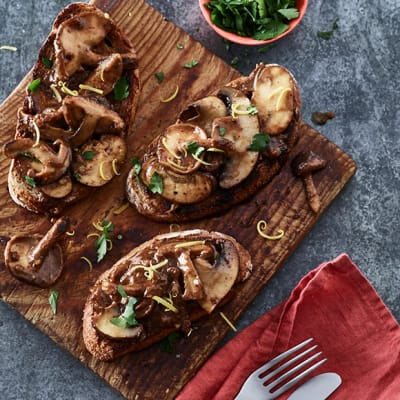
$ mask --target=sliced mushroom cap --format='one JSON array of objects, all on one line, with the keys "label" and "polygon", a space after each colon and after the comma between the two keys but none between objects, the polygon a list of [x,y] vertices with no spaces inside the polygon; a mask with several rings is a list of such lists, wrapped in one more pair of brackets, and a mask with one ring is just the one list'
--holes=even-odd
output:
[{"label": "sliced mushroom cap", "polygon": [[187,148],[188,144],[195,143],[200,146],[203,141],[207,140],[207,135],[202,129],[196,126],[188,124],[175,124],[168,127],[158,138],[157,153],[159,163],[169,169],[179,174],[188,174],[197,170],[201,165],[201,159],[198,157],[194,158]]},{"label": "sliced mushroom cap", "polygon": [[233,151],[229,152],[221,174],[219,183],[222,188],[228,189],[238,184],[248,177],[256,164],[258,159],[258,152],[250,151],[248,149],[252,142],[254,135],[259,132],[259,125],[257,115],[253,115],[248,111],[251,104],[248,98],[240,91],[230,87],[226,87],[218,93],[228,104],[230,108],[232,116],[225,117],[214,120],[212,137],[216,140],[221,140],[220,132],[222,128],[224,132],[223,139],[230,142]]},{"label": "sliced mushroom cap", "polygon": [[31,164],[31,168],[28,170],[27,175],[44,183],[49,183],[54,182],[64,175],[71,163],[72,155],[70,146],[66,142],[61,139],[56,140],[53,144],[55,148],[59,147],[57,153],[52,147],[41,141],[40,140],[37,144],[35,140],[28,138],[22,138],[13,140],[5,144],[4,149],[5,155],[10,158],[15,158],[21,155],[25,155],[25,162]]},{"label": "sliced mushroom cap", "polygon": [[33,285],[38,286],[43,288],[51,286],[57,280],[61,274],[63,269],[63,256],[61,247],[56,242],[60,236],[66,231],[68,223],[66,219],[60,218],[44,236],[39,235],[21,236],[15,236],[8,241],[5,250],[5,263],[10,272],[17,278]]},{"label": "sliced mushroom cap", "polygon": [[214,177],[206,173],[197,172],[187,175],[180,175],[168,171],[153,158],[145,162],[142,167],[141,177],[146,185],[149,186],[151,179],[156,172],[161,178],[163,183],[163,188],[161,196],[170,201],[180,204],[190,204],[198,202],[207,198],[214,189],[215,185]]},{"label": "sliced mushroom cap", "polygon": [[204,289],[203,285],[194,265],[189,252],[187,251],[182,251],[178,258],[178,266],[181,271],[183,275],[184,285],[184,292],[182,298],[185,300],[201,300],[204,296]]},{"label": "sliced mushroom cap", "polygon": [[90,140],[74,155],[74,159],[72,163],[72,168],[76,179],[81,183],[88,186],[95,187],[103,186],[112,179],[115,175],[119,174],[118,169],[126,157],[127,149],[125,141],[118,136],[110,135],[102,135],[99,140]]},{"label": "sliced mushroom cap", "polygon": [[226,240],[220,243],[221,250],[220,250],[217,258],[213,264],[203,258],[194,258],[193,262],[203,285],[205,294],[204,298],[197,301],[203,309],[209,313],[211,313],[220,302],[229,292],[236,281],[239,271],[240,258],[237,250],[232,242]]},{"label": "sliced mushroom cap", "polygon": [[198,100],[191,104],[181,113],[179,117],[178,122],[186,122],[191,123],[202,128],[207,134],[209,138],[211,136],[213,120],[228,115],[227,110],[225,105],[222,100],[215,96],[209,96],[202,99]]},{"label": "sliced mushroom cap", "polygon": [[140,325],[126,328],[118,326],[110,322],[111,319],[119,316],[120,314],[118,306],[114,306],[109,308],[104,309],[103,313],[94,318],[94,323],[97,330],[106,336],[110,338],[121,339],[128,339],[139,338],[143,333],[143,327]]},{"label": "sliced mushroom cap", "polygon": [[43,193],[50,197],[59,199],[64,197],[71,193],[73,187],[72,185],[72,181],[69,175],[64,175],[58,180],[52,183],[46,185],[42,185],[40,188]]},{"label": "sliced mushroom cap", "polygon": [[[114,53],[99,63],[99,64],[89,77],[84,84],[103,91],[103,96],[105,96],[112,91],[114,86],[117,81],[121,76],[123,71],[123,59],[119,53]],[[90,91],[84,91],[83,94],[90,94]]]},{"label": "sliced mushroom cap", "polygon": [[74,135],[69,139],[70,143],[74,146],[78,146],[89,140],[94,133],[105,134],[103,133],[114,134],[119,134],[125,129],[125,123],[117,113],[92,99],[78,96],[69,96],[63,100],[63,111],[65,120],[70,127],[75,131]]},{"label": "sliced mushroom cap", "polygon": [[275,65],[262,66],[255,72],[253,94],[251,100],[258,110],[258,115],[262,131],[271,135],[276,135],[282,132],[288,128],[294,116],[294,96],[296,88],[296,84],[290,72],[281,66]]},{"label": "sliced mushroom cap", "polygon": [[94,66],[100,61],[105,58],[104,53],[100,51],[102,43],[112,27],[112,22],[100,12],[85,12],[68,19],[62,23],[58,28],[54,42],[56,59],[55,65],[56,73],[56,79],[64,81],[71,77],[75,72],[80,71],[83,67]]}]

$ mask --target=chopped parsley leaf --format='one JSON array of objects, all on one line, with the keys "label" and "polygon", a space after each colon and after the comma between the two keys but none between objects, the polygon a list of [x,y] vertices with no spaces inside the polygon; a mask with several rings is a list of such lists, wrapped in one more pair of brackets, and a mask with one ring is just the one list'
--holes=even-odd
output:
[{"label": "chopped parsley leaf", "polygon": [[163,71],[158,71],[160,72],[155,73],[155,76],[158,82],[158,83],[162,83],[164,79],[165,75]]},{"label": "chopped parsley leaf", "polygon": [[97,262],[98,262],[102,261],[108,250],[108,242],[111,241],[110,231],[111,233],[114,229],[114,226],[110,221],[104,220],[101,223],[102,230],[102,234],[98,237],[95,243],[95,247],[97,252]]},{"label": "chopped parsley leaf", "polygon": [[33,188],[36,187],[36,183],[35,179],[27,175],[26,174],[25,179],[26,183],[31,187]]},{"label": "chopped parsley leaf", "polygon": [[124,312],[118,317],[110,319],[110,323],[122,328],[127,328],[132,327],[138,325],[138,320],[137,322],[134,307],[138,300],[134,297],[129,297],[128,303],[126,304]]},{"label": "chopped parsley leaf", "polygon": [[318,37],[323,38],[321,39],[327,40],[331,39],[332,36],[334,31],[338,29],[338,23],[337,25],[338,18],[333,22],[332,27],[330,31],[320,31],[317,33]]},{"label": "chopped parsley leaf", "polygon": [[191,60],[193,61],[184,64],[183,67],[189,69],[190,69],[198,65],[199,63],[199,61],[197,60]]},{"label": "chopped parsley leaf", "polygon": [[93,160],[93,158],[96,153],[95,151],[84,151],[82,155],[85,160],[89,160],[89,161]]},{"label": "chopped parsley leaf", "polygon": [[53,64],[52,60],[46,57],[42,57],[42,62],[47,68],[51,68]]},{"label": "chopped parsley leaf", "polygon": [[220,136],[224,136],[226,132],[226,128],[224,127],[218,127],[218,132]]},{"label": "chopped parsley leaf", "polygon": [[136,176],[140,176],[139,175],[141,171],[141,165],[137,156],[136,156],[131,159],[131,162],[133,166],[134,172]]},{"label": "chopped parsley leaf", "polygon": [[115,84],[113,88],[114,96],[115,100],[120,101],[124,100],[125,99],[129,96],[129,85],[127,80],[123,75]]},{"label": "chopped parsley leaf", "polygon": [[172,353],[174,352],[175,348],[175,344],[180,337],[182,336],[180,332],[172,332],[170,335],[162,340],[159,345],[161,350],[165,352]]},{"label": "chopped parsley leaf", "polygon": [[192,154],[197,157],[198,157],[204,152],[205,148],[201,146],[196,142],[192,141],[194,142],[188,142],[186,145],[187,150]]},{"label": "chopped parsley leaf", "polygon": [[270,140],[270,136],[268,134],[264,133],[258,133],[253,136],[252,142],[248,149],[248,150],[253,151],[261,151],[265,149]]},{"label": "chopped parsley leaf", "polygon": [[53,289],[50,295],[48,300],[52,310],[53,314],[55,315],[57,311],[57,302],[59,297],[59,293],[57,289]]},{"label": "chopped parsley leaf", "polygon": [[34,80],[28,85],[28,90],[33,93],[35,93],[38,89],[40,85],[41,81],[41,78],[38,78]]},{"label": "chopped parsley leaf", "polygon": [[155,194],[158,193],[158,194],[162,194],[163,190],[163,181],[161,176],[156,172],[154,172],[150,180],[148,187],[151,192]]}]

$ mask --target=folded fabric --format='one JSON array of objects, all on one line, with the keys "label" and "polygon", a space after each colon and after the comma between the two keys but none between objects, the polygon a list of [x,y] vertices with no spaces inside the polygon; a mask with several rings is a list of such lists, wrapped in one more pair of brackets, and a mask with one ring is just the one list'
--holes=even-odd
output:
[{"label": "folded fabric", "polygon": [[[288,300],[260,318],[237,335],[206,362],[196,375],[183,389],[175,400],[233,400],[250,373],[278,354],[310,337],[314,338],[328,360],[314,375],[324,372],[337,372],[342,378],[342,384],[329,398],[333,400],[393,400],[400,399],[400,327],[374,289],[347,255],[343,254],[334,260],[323,264],[306,275],[292,292]],[[290,394],[281,395],[281,399],[286,399]]]}]

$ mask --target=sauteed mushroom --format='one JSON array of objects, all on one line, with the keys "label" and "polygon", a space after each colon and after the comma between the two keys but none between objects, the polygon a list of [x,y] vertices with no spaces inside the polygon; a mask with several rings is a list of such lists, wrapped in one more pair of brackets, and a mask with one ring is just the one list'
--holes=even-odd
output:
[{"label": "sauteed mushroom", "polygon": [[63,256],[61,247],[56,242],[62,234],[66,231],[68,224],[68,220],[61,217],[43,237],[37,234],[28,236],[14,236],[8,242],[5,249],[5,263],[10,272],[17,278],[36,286],[44,288],[51,286],[61,275],[63,267]]},{"label": "sauteed mushroom", "polygon": [[226,101],[231,112],[231,116],[219,118],[214,120],[212,137],[217,140],[220,140],[220,134],[221,128],[224,129],[224,134],[223,139],[231,142],[233,151],[228,157],[221,175],[219,183],[221,187],[228,189],[242,182],[251,172],[257,162],[258,156],[258,152],[250,151],[248,149],[252,142],[254,135],[259,132],[259,125],[257,115],[253,115],[250,110],[251,104],[248,98],[240,91],[230,87],[225,87],[217,94]]},{"label": "sauteed mushroom", "polygon": [[276,135],[287,129],[293,119],[294,111],[294,83],[291,74],[283,67],[277,65],[266,68],[261,68],[256,71],[254,81],[253,94],[251,100],[253,104],[257,107],[261,130],[270,135]]},{"label": "sauteed mushroom", "polygon": [[209,96],[202,99],[196,101],[192,103],[181,113],[179,117],[178,122],[186,122],[194,124],[203,129],[210,138],[212,129],[212,124],[214,119],[223,117],[227,115],[226,106],[222,100],[215,96]]},{"label": "sauteed mushroom", "polygon": [[[13,140],[5,144],[4,149],[5,155],[10,158],[17,158],[18,156],[25,155],[24,162],[29,163],[30,167],[28,167],[27,175],[44,183],[49,183],[54,182],[64,175],[70,165],[72,157],[70,146],[63,139],[58,139],[54,142],[52,147],[39,140],[37,144],[35,140],[28,138],[21,138],[19,139]],[[59,149],[56,153],[53,149],[53,146]]]},{"label": "sauteed mushroom", "polygon": [[94,139],[89,141],[74,155],[74,159],[72,163],[72,168],[76,179],[81,183],[88,186],[97,187],[102,186],[111,180],[118,173],[118,169],[125,158],[127,150],[125,141],[118,136],[110,135],[102,135],[98,141]]},{"label": "sauteed mushroom", "polygon": [[141,177],[146,185],[149,186],[153,176],[156,172],[161,178],[163,188],[161,196],[168,200],[181,204],[188,204],[197,202],[207,198],[212,191],[215,185],[215,179],[209,174],[196,171],[188,175],[177,174],[167,170],[159,164],[156,158],[152,158],[145,162],[142,167]]},{"label": "sauteed mushroom", "polygon": [[117,134],[123,131],[125,124],[121,118],[117,113],[106,107],[91,99],[78,96],[69,96],[63,100],[63,112],[65,120],[70,127],[74,130],[74,133],[69,140],[72,146],[79,146],[91,138],[94,133],[105,134]]},{"label": "sauteed mushroom", "polygon": [[101,50],[101,46],[105,38],[112,28],[112,22],[100,13],[94,12],[87,12],[71,18],[61,24],[58,28],[54,44],[55,48],[56,62],[56,79],[64,81],[71,77],[75,72],[79,71],[84,67],[96,66],[105,56]]},{"label": "sauteed mushroom", "polygon": [[310,207],[315,214],[320,210],[320,198],[315,186],[312,176],[312,172],[322,169],[326,167],[327,163],[322,157],[315,153],[310,151],[300,153],[292,160],[292,168],[295,175],[301,177],[305,185],[307,195]]}]

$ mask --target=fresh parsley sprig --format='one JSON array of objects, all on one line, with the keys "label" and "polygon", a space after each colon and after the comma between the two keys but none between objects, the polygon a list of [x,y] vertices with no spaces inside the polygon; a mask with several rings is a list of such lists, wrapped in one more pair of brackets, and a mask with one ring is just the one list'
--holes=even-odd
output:
[{"label": "fresh parsley sprig", "polygon": [[102,232],[101,234],[97,239],[95,243],[95,247],[97,252],[97,262],[98,262],[102,261],[108,250],[108,242],[112,240],[111,237],[110,232],[114,231],[114,226],[110,221],[104,220],[101,223]]},{"label": "fresh parsley sprig", "polygon": [[117,317],[110,319],[110,323],[122,328],[127,328],[135,326],[139,324],[137,320],[136,319],[135,311],[134,307],[138,300],[134,297],[129,297],[123,313],[118,317]]},{"label": "fresh parsley sprig", "polygon": [[264,150],[267,146],[270,140],[270,136],[268,134],[264,133],[258,133],[253,136],[252,142],[248,149],[248,150],[253,151],[260,151]]}]

